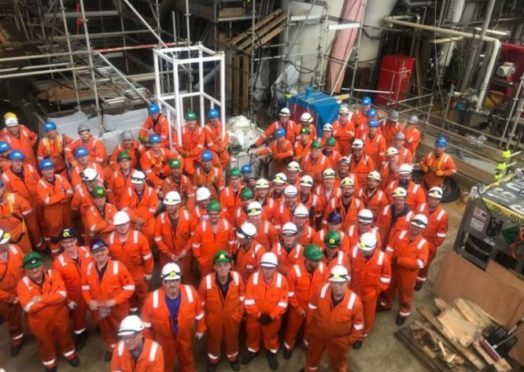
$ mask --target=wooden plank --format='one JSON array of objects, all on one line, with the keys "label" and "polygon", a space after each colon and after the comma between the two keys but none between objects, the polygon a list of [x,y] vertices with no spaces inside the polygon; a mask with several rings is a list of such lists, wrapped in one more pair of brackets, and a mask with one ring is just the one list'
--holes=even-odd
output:
[{"label": "wooden plank", "polygon": [[250,73],[250,58],[247,56],[243,56],[242,80],[242,108],[243,112],[247,112],[249,108],[249,95]]},{"label": "wooden plank", "polygon": [[[264,45],[267,43],[277,35],[284,31],[286,27],[285,25],[282,25],[280,26],[264,36],[261,40],[260,44],[257,44],[257,46],[260,45]],[[250,54],[252,50],[251,45],[247,50],[246,48],[246,53]]]},{"label": "wooden plank", "polygon": [[452,339],[449,335],[446,329],[440,323],[432,313],[427,306],[423,305],[417,309],[420,314],[443,336],[444,336],[446,340],[470,362],[477,368],[481,370],[486,367],[486,364],[477,356],[472,352],[457,342]]},{"label": "wooden plank", "polygon": [[453,339],[457,341],[461,344],[466,347],[470,346],[477,336],[478,337],[480,332],[474,324],[468,322],[461,314],[456,308],[449,308],[436,317],[442,325],[449,331],[449,334],[453,335]]},{"label": "wooden plank", "polygon": [[[275,27],[279,25],[287,19],[287,14],[283,14],[278,17],[262,28],[256,33],[256,38],[257,36],[260,41],[263,36],[268,33]],[[243,50],[248,47],[252,44],[252,42],[251,38],[248,39],[241,43],[237,46],[237,49],[242,50]],[[259,41],[256,41],[255,41],[255,45],[258,47],[265,45]]]},{"label": "wooden plank", "polygon": [[[281,14],[283,12],[282,9],[278,9],[273,12],[269,14],[269,15],[258,21],[255,25],[255,31],[269,22],[274,18]],[[251,36],[252,28],[251,28],[245,32],[242,33],[233,38],[229,41],[229,45],[233,46],[237,44],[243,39],[246,37],[250,38]],[[287,14],[286,17],[287,19]]]},{"label": "wooden plank", "polygon": [[424,351],[415,344],[415,341],[411,335],[411,330],[408,326],[401,329],[394,334],[418,359],[432,371],[438,372],[442,371],[441,367],[435,360],[430,358]]}]

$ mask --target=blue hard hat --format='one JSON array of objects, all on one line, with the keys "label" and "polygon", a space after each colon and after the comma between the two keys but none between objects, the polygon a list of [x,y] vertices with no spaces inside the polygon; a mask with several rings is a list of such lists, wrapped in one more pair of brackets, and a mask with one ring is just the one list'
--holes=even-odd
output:
[{"label": "blue hard hat", "polygon": [[372,128],[376,128],[379,127],[379,122],[376,120],[369,120],[368,125],[368,126]]},{"label": "blue hard hat", "polygon": [[275,133],[276,138],[284,137],[286,134],[286,132],[284,128],[278,128]]},{"label": "blue hard hat", "polygon": [[4,141],[0,141],[0,153],[4,153],[5,152],[10,151],[11,148],[10,147],[9,143],[8,143]]},{"label": "blue hard hat", "polygon": [[47,133],[48,132],[52,130],[56,130],[57,128],[56,123],[52,121],[48,120],[47,120],[44,125],[44,129]]},{"label": "blue hard hat", "polygon": [[206,150],[202,153],[201,158],[201,160],[205,162],[206,161],[211,161],[213,160],[213,156],[211,152],[207,150]]},{"label": "blue hard hat", "polygon": [[370,97],[366,96],[364,97],[363,97],[362,101],[362,105],[367,106],[367,105],[371,105],[372,103],[372,101]]},{"label": "blue hard hat", "polygon": [[14,160],[18,160],[23,161],[25,158],[24,154],[21,152],[17,150],[15,150],[11,152],[8,157],[10,161],[11,160],[14,161]]},{"label": "blue hard hat", "polygon": [[376,117],[377,115],[377,113],[375,109],[374,108],[370,108],[367,113],[367,117],[369,118]]},{"label": "blue hard hat", "polygon": [[148,111],[149,115],[152,115],[160,113],[160,106],[156,103],[150,103],[148,107]]},{"label": "blue hard hat", "polygon": [[93,240],[92,241],[90,245],[90,251],[93,252],[94,252],[101,249],[107,248],[107,246],[104,241],[98,238],[97,238]]},{"label": "blue hard hat", "polygon": [[44,159],[40,162],[39,166],[40,170],[45,169],[54,168],[54,162],[50,159]]},{"label": "blue hard hat", "polygon": [[208,110],[208,118],[211,119],[215,119],[219,118],[220,114],[219,110],[215,108],[212,108]]},{"label": "blue hard hat", "polygon": [[153,134],[155,135],[151,135],[149,139],[149,144],[159,144],[161,143],[161,139],[159,135]]},{"label": "blue hard hat", "polygon": [[247,164],[246,164],[242,166],[241,171],[242,174],[247,174],[252,173],[252,169],[251,165]]},{"label": "blue hard hat", "polygon": [[444,148],[448,146],[448,143],[445,137],[439,136],[435,141],[434,145],[435,147],[439,147]]},{"label": "blue hard hat", "polygon": [[342,218],[341,214],[336,211],[332,211],[328,216],[327,221],[329,224],[341,224],[342,222]]},{"label": "blue hard hat", "polygon": [[75,158],[79,158],[84,157],[89,155],[89,153],[87,149],[83,147],[79,147],[75,150],[74,154]]}]

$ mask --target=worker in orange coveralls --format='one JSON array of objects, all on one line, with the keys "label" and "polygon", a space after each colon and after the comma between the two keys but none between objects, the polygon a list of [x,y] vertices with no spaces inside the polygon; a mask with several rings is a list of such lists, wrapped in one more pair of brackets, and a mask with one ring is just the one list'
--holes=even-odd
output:
[{"label": "worker in orange coveralls", "polygon": [[207,114],[208,120],[204,128],[206,147],[215,153],[219,157],[222,168],[226,168],[229,162],[230,158],[228,151],[229,141],[229,135],[226,131],[222,136],[222,124],[220,120],[220,114],[219,110],[215,108],[209,109]]},{"label": "worker in orange coveralls", "polygon": [[[169,147],[170,140],[169,135],[169,124],[166,116],[161,113],[160,106],[156,103],[151,103],[148,107],[148,116],[145,120],[139,132],[139,140],[143,143],[147,143],[151,135],[155,134],[160,136],[163,146],[167,148]],[[174,138],[174,131],[173,133],[173,140]]]},{"label": "worker in orange coveralls", "polygon": [[323,218],[323,225],[327,225],[327,217],[331,212],[336,211],[341,214],[343,222],[342,223],[342,229],[345,230],[357,221],[357,215],[359,211],[365,207],[363,202],[355,196],[355,189],[353,180],[347,176],[340,182],[341,193],[341,197],[337,199],[331,199],[330,203],[325,207]]},{"label": "worker in orange coveralls", "polygon": [[298,227],[292,222],[287,222],[282,227],[279,240],[276,244],[272,246],[271,251],[276,255],[278,262],[278,271],[282,274],[286,276],[293,265],[298,262],[303,260],[303,246],[298,241]]},{"label": "worker in orange coveralls", "polygon": [[161,187],[158,193],[160,199],[169,193],[167,192],[174,191],[178,192],[182,199],[182,206],[185,206],[188,210],[192,210],[195,205],[195,192],[191,181],[189,177],[182,174],[182,164],[180,159],[173,159],[168,163],[171,170],[170,175],[164,179]]},{"label": "worker in orange coveralls", "polygon": [[90,192],[93,199],[93,205],[88,208],[85,213],[86,226],[89,231],[89,239],[90,239],[96,236],[106,239],[115,229],[113,222],[113,218],[117,212],[117,208],[112,204],[107,202],[107,193],[103,186],[98,185],[93,188],[94,189]]},{"label": "worker in orange coveralls", "polygon": [[287,164],[287,168],[285,172],[285,173],[287,177],[287,183],[288,185],[292,185],[298,188],[300,180],[300,174],[302,170],[301,170],[299,162],[295,161],[292,161]]},{"label": "worker in orange coveralls", "polygon": [[385,160],[386,144],[386,140],[381,132],[379,122],[376,120],[370,120],[368,123],[368,133],[364,135],[362,139],[364,143],[363,153],[371,159],[375,165],[381,164]]},{"label": "worker in orange coveralls", "polygon": [[255,240],[263,246],[266,247],[270,247],[274,244],[278,242],[278,233],[273,224],[265,217],[263,207],[258,201],[254,201],[249,203],[246,210],[247,212],[247,221],[255,226],[257,232]]},{"label": "worker in orange coveralls", "polygon": [[198,126],[196,113],[190,111],[185,114],[185,125],[182,129],[182,133],[180,133],[181,139],[181,146],[175,140],[175,146],[177,150],[184,159],[184,172],[190,176],[194,175],[196,166],[195,164],[203,151],[206,137],[203,129]]},{"label": "worker in orange coveralls", "polygon": [[299,137],[293,145],[294,156],[293,159],[299,163],[306,155],[310,151],[310,147],[312,142],[311,134],[309,128],[302,128],[299,133]]},{"label": "worker in orange coveralls", "polygon": [[24,159],[25,164],[29,164],[36,168],[36,160],[33,148],[37,142],[37,135],[22,124],[20,124],[17,115],[11,112],[9,112],[4,115],[5,128],[0,131],[0,140],[7,142],[12,150],[17,150],[23,153],[25,158]]},{"label": "worker in orange coveralls", "polygon": [[304,246],[314,243],[319,245],[321,242],[315,229],[312,228],[309,224],[310,211],[302,204],[298,204],[295,210],[294,208],[292,221],[296,225],[298,233],[297,238],[299,243]]},{"label": "worker in orange coveralls", "polygon": [[10,166],[10,161],[8,158],[8,156],[11,150],[10,146],[7,142],[3,141],[0,141],[0,171],[5,172]]},{"label": "worker in orange coveralls", "polygon": [[149,243],[145,236],[139,231],[131,229],[131,220],[128,214],[124,211],[119,211],[114,215],[113,222],[116,230],[110,234],[107,240],[111,257],[125,265],[133,279],[135,286],[135,291],[133,296],[129,299],[130,311],[136,312],[142,305],[148,293],[149,289],[148,283],[152,275],[154,264],[154,260]]},{"label": "worker in orange coveralls", "polygon": [[81,234],[87,237],[91,235],[87,219],[87,211],[91,206],[95,206],[92,194],[95,186],[103,186],[103,181],[97,171],[91,168],[86,168],[81,174],[82,178],[82,182],[74,187],[74,191],[70,206],[75,218],[79,215],[82,227]]},{"label": "worker in orange coveralls", "polygon": [[144,325],[142,320],[136,315],[129,315],[123,319],[119,326],[118,333],[119,341],[113,352],[111,363],[111,371],[142,372],[165,372],[164,353],[162,347],[156,342],[148,338],[144,337]]},{"label": "worker in orange coveralls", "polygon": [[348,288],[350,278],[347,268],[336,264],[330,271],[329,280],[313,298],[308,305],[309,309],[307,317],[307,333],[306,337],[309,343],[306,355],[306,367],[304,371],[310,372],[318,370],[322,354],[326,351],[330,366],[332,371],[348,371],[347,358],[350,346],[360,339],[364,324],[362,303],[357,294]]},{"label": "worker in orange coveralls", "polygon": [[[264,218],[269,220],[273,217],[275,209],[277,208],[277,204],[273,198],[269,196],[270,188],[269,181],[264,178],[260,178],[256,181],[255,188],[255,201],[259,202],[263,209]],[[284,181],[283,185],[286,183]]]},{"label": "worker in orange coveralls", "polygon": [[221,168],[213,166],[213,154],[208,150],[204,150],[200,157],[200,166],[196,170],[193,176],[193,186],[196,188],[203,187],[207,187],[211,193],[213,198],[218,198],[220,192],[225,186],[224,173]]},{"label": "worker in orange coveralls", "polygon": [[275,202],[276,206],[274,210],[274,216],[276,216],[275,213],[277,213],[278,206],[284,201],[284,191],[287,186],[287,177],[285,173],[277,173],[273,178],[272,186],[269,191],[268,196],[272,198]]},{"label": "worker in orange coveralls", "polygon": [[333,135],[336,139],[339,146],[340,152],[342,156],[347,156],[351,151],[351,144],[355,136],[355,129],[354,124],[352,120],[351,113],[346,105],[341,105],[339,112],[339,118],[333,122]]},{"label": "worker in orange coveralls", "polygon": [[322,128],[322,137],[318,140],[320,140],[322,146],[325,147],[326,143],[329,138],[333,138],[335,140],[335,144],[333,150],[340,154],[340,147],[335,136],[333,134],[333,125],[330,123],[325,123]]},{"label": "worker in orange coveralls", "polygon": [[225,344],[225,353],[232,370],[240,370],[239,355],[239,334],[241,321],[244,313],[243,303],[245,290],[243,281],[239,273],[231,270],[233,259],[226,251],[222,250],[215,254],[214,261],[214,272],[202,278],[199,288],[199,296],[204,304],[207,333],[207,346],[208,362],[206,371],[210,372],[215,371],[220,360],[222,345]]},{"label": "worker in orange coveralls", "polygon": [[380,230],[375,226],[374,221],[374,216],[372,211],[368,209],[363,209],[358,212],[357,219],[358,220],[357,224],[351,225],[347,231],[347,237],[349,241],[349,248],[347,252],[348,256],[351,252],[351,249],[358,244],[362,235],[366,233],[372,233],[375,235],[377,242],[376,246],[377,246],[379,250],[382,250],[382,242],[380,234]]},{"label": "worker in orange coveralls", "polygon": [[366,187],[362,187],[357,193],[357,197],[363,202],[366,208],[372,210],[375,222],[378,216],[382,211],[389,203],[388,199],[384,191],[380,190],[379,186],[381,182],[381,177],[378,171],[375,170],[368,173]]},{"label": "worker in orange coveralls", "polygon": [[[316,295],[329,276],[329,272],[322,260],[324,257],[320,248],[314,244],[310,244],[305,247],[304,252],[304,261],[296,263],[288,272],[287,278],[289,289],[289,308],[286,327],[283,340],[284,348],[283,354],[285,359],[290,359],[296,344],[296,339],[301,328],[305,322],[308,304],[314,295]],[[304,345],[308,346],[308,340],[304,339]]]},{"label": "worker in orange coveralls", "polygon": [[220,193],[219,198],[221,205],[226,213],[228,219],[231,223],[234,219],[234,215],[237,209],[241,207],[242,203],[240,199],[241,187],[241,179],[242,175],[239,168],[234,167],[229,170],[229,185],[222,189]]},{"label": "worker in orange coveralls", "polygon": [[417,212],[423,214],[428,218],[428,222],[427,226],[422,233],[422,236],[427,240],[429,247],[429,252],[427,264],[425,266],[418,274],[416,290],[420,290],[427,279],[428,270],[433,260],[436,256],[438,249],[443,243],[448,231],[448,214],[440,204],[443,195],[443,191],[440,187],[436,186],[429,190],[427,194],[428,198],[428,202],[421,206]]},{"label": "worker in orange coveralls", "polygon": [[304,205],[308,209],[309,213],[309,222],[311,225],[316,227],[319,219],[321,218],[323,210],[322,209],[324,206],[321,204],[319,195],[312,192],[314,182],[312,177],[308,175],[305,175],[301,177],[299,184],[299,192],[298,201]]},{"label": "worker in orange coveralls", "polygon": [[369,128],[368,123],[374,120],[378,121],[378,117],[377,112],[374,108],[370,108],[367,112],[364,118],[355,123],[355,138],[358,139],[362,139],[362,140],[366,137],[369,132]]},{"label": "worker in orange coveralls", "polygon": [[245,186],[240,193],[240,198],[241,204],[234,212],[233,219],[230,221],[233,227],[233,228],[237,228],[241,226],[247,219],[247,208],[250,203],[254,200],[254,195],[253,190]]},{"label": "worker in orange coveralls", "polygon": [[315,193],[318,199],[317,201],[318,205],[317,208],[322,211],[332,202],[337,203],[338,199],[342,196],[342,192],[340,186],[340,181],[336,179],[336,172],[331,168],[326,168],[322,173],[322,181],[315,189]]},{"label": "worker in orange coveralls", "polygon": [[276,229],[280,230],[282,226],[286,223],[291,221],[293,217],[293,213],[296,207],[299,205],[298,200],[298,191],[296,187],[291,185],[287,185],[284,190],[284,200],[278,207],[275,211],[273,220]]},{"label": "worker in orange coveralls", "polygon": [[83,178],[83,174],[86,169],[93,169],[101,176],[103,176],[103,169],[101,165],[97,162],[91,159],[90,155],[87,149],[83,147],[79,147],[75,150],[74,154],[76,165],[70,169],[71,183],[74,187],[82,183]]},{"label": "worker in orange coveralls", "polygon": [[376,169],[376,164],[368,155],[364,154],[364,142],[360,139],[355,139],[352,145],[353,152],[350,158],[350,163],[349,172],[354,174],[356,176],[359,187],[361,187],[366,184],[367,175],[372,171]]},{"label": "worker in orange coveralls", "polygon": [[147,179],[152,182],[155,188],[160,188],[164,179],[168,177],[171,171],[169,165],[169,161],[176,158],[179,158],[178,154],[165,148],[161,147],[161,140],[159,135],[152,135],[149,140],[150,148],[141,155],[140,160],[140,165],[143,172],[147,174]]},{"label": "worker in orange coveralls", "polygon": [[211,200],[207,207],[208,219],[201,222],[196,226],[192,242],[193,255],[197,261],[201,276],[206,275],[212,272],[213,258],[216,252],[224,248],[230,250],[235,241],[233,228],[226,218],[220,216],[222,209],[220,203],[216,200]]},{"label": "worker in orange coveralls", "polygon": [[340,234],[340,248],[344,253],[349,253],[350,247],[350,241],[347,233],[341,230],[343,221],[341,215],[336,211],[332,211],[327,217],[327,226],[318,231],[318,236],[321,246],[325,241],[325,239],[329,232],[334,231]]},{"label": "worker in orange coveralls", "polygon": [[262,257],[260,263],[260,270],[252,275],[247,282],[245,299],[244,303],[247,315],[246,326],[246,342],[247,352],[242,356],[241,363],[245,365],[251,362],[259,353],[261,340],[266,351],[266,356],[270,370],[278,370],[278,365],[277,354],[279,347],[279,339],[278,335],[281,325],[281,320],[288,306],[288,282],[284,275],[280,274],[277,270],[278,263],[276,255],[271,252],[266,252]]},{"label": "worker in orange coveralls", "polygon": [[396,148],[397,149],[399,154],[399,158],[398,159],[400,164],[412,164],[413,162],[413,155],[410,150],[406,147],[405,146],[406,135],[402,132],[397,132],[394,138],[394,139],[392,147]]},{"label": "worker in orange coveralls", "polygon": [[61,247],[63,252],[54,258],[52,269],[59,273],[64,282],[67,293],[67,297],[66,301],[68,308],[74,334],[76,350],[78,351],[82,350],[88,337],[86,318],[87,305],[82,296],[82,279],[81,274],[87,270],[87,266],[93,261],[87,247],[79,246],[78,244],[77,233],[72,229],[66,228],[61,231],[59,238]]},{"label": "worker in orange coveralls", "polygon": [[386,159],[381,165],[379,171],[381,178],[380,189],[385,190],[393,181],[398,180],[398,173],[400,165],[405,163],[399,163],[400,158],[398,149],[394,147],[389,147],[386,151]]},{"label": "worker in orange coveralls", "polygon": [[29,327],[37,341],[41,360],[47,371],[56,371],[57,361],[57,350],[54,344],[58,344],[61,353],[72,367],[80,366],[80,360],[76,355],[75,348],[72,338],[66,302],[67,295],[65,285],[59,274],[53,270],[45,270],[43,260],[39,252],[31,252],[24,257],[23,264],[25,275],[19,282],[17,286],[17,296],[23,309],[26,313]]},{"label": "worker in orange coveralls", "polygon": [[109,249],[102,240],[96,239],[90,244],[90,250],[94,261],[88,265],[86,270],[82,275],[82,295],[89,308],[93,319],[98,325],[102,339],[106,346],[106,352],[104,356],[104,361],[110,361],[112,356],[112,352],[117,342],[117,332],[118,326],[122,320],[129,312],[129,306],[128,301],[135,291],[135,286],[132,278],[128,270],[124,264],[109,258]]},{"label": "worker in orange coveralls", "polygon": [[362,98],[361,103],[361,107],[353,114],[352,121],[355,125],[356,126],[364,122],[367,124],[366,117],[369,110],[372,109],[372,101],[370,97],[366,96]]},{"label": "worker in orange coveralls", "polygon": [[24,254],[18,246],[10,242],[10,234],[4,230],[0,230],[0,316],[4,319],[7,324],[7,328],[11,341],[9,355],[13,357],[19,354],[22,348],[24,341],[24,333],[22,325],[22,309],[17,298],[16,287],[18,283],[24,275],[23,268],[23,260]]},{"label": "worker in orange coveralls", "polygon": [[338,265],[342,265],[344,267],[349,271],[350,269],[350,263],[349,258],[342,248],[342,244],[341,235],[339,231],[329,231],[326,235],[324,239],[324,248],[323,252],[325,259],[323,260],[325,264],[329,270]]},{"label": "worker in orange coveralls", "polygon": [[391,264],[389,256],[378,248],[376,234],[369,232],[360,236],[359,244],[354,246],[350,255],[351,269],[351,290],[358,295],[362,302],[364,319],[364,327],[361,338],[353,344],[353,349],[359,349],[362,345],[363,341],[372,329],[375,319],[378,298],[380,294],[388,288],[391,282]]},{"label": "worker in orange coveralls", "polygon": [[129,215],[134,224],[134,228],[141,231],[148,239],[150,243],[153,241],[155,225],[154,215],[158,206],[158,198],[154,189],[145,183],[146,177],[144,173],[140,171],[134,171],[131,177],[131,185],[122,197],[122,210],[126,211]]},{"label": "worker in orange coveralls", "polygon": [[386,207],[378,217],[376,224],[379,230],[381,240],[385,246],[389,241],[392,238],[400,231],[409,228],[409,223],[414,216],[414,212],[410,210],[410,209],[406,202],[407,198],[407,193],[405,189],[401,187],[397,187],[392,193],[392,195],[394,202]]},{"label": "worker in orange coveralls", "polygon": [[193,338],[200,341],[206,329],[203,305],[197,292],[191,285],[181,284],[181,271],[176,263],[167,263],[161,270],[162,287],[149,294],[144,305],[141,315],[146,328],[145,335],[159,343],[164,351],[165,371],[173,371],[175,361],[177,357],[180,372],[196,372],[192,349]]},{"label": "worker in orange coveralls", "polygon": [[413,170],[411,165],[407,164],[403,164],[399,166],[398,175],[398,180],[394,181],[389,184],[385,190],[387,196],[390,203],[393,201],[392,193],[397,187],[401,187],[405,189],[407,193],[407,197],[406,202],[409,207],[412,211],[416,211],[422,204],[426,202],[426,198],[425,193],[423,187],[413,182],[412,178],[412,174]]},{"label": "worker in orange coveralls", "polygon": [[341,154],[336,150],[337,146],[337,143],[335,138],[333,137],[329,137],[331,138],[326,139],[322,152],[326,157],[327,158],[331,165],[337,164],[341,158]]},{"label": "worker in orange coveralls", "polygon": [[59,175],[55,175],[54,164],[50,159],[45,159],[39,164],[43,177],[38,181],[37,190],[38,201],[42,207],[41,229],[44,241],[49,247],[52,254],[57,254],[60,250],[53,241],[52,243],[52,238],[56,238],[64,227],[71,226],[71,215],[70,204],[73,193],[73,188],[65,178]]},{"label": "worker in orange coveralls", "polygon": [[387,120],[383,124],[381,128],[382,133],[386,141],[387,148],[393,146],[395,137],[398,133],[402,133],[403,129],[402,125],[398,122],[400,117],[398,111],[392,109],[388,114]]},{"label": "worker in orange coveralls", "polygon": [[275,132],[275,140],[271,142],[267,146],[257,150],[257,156],[271,155],[273,159],[273,172],[280,172],[284,171],[287,167],[287,165],[291,160],[293,156],[293,147],[292,143],[287,140],[285,136],[286,134],[284,128],[278,128]]},{"label": "worker in orange coveralls", "polygon": [[300,133],[301,129],[306,128],[308,128],[310,132],[312,138],[315,139],[317,138],[317,133],[316,126],[314,121],[314,117],[308,112],[305,112],[301,114],[299,121],[298,132]]},{"label": "worker in orange coveralls", "polygon": [[107,154],[105,146],[103,142],[93,136],[90,132],[90,128],[85,124],[79,124],[77,131],[80,137],[69,144],[65,148],[66,159],[73,167],[77,165],[73,155],[79,147],[85,148],[89,154],[89,160],[98,164],[101,166],[104,165],[107,159]]},{"label": "worker in orange coveralls", "polygon": [[259,267],[259,263],[266,250],[260,243],[256,241],[257,229],[251,222],[244,222],[236,231],[237,240],[233,248],[231,249],[232,255],[235,259],[234,269],[238,272],[243,280],[247,281],[251,275],[257,271]]},{"label": "worker in orange coveralls", "polygon": [[427,264],[429,252],[429,243],[423,238],[422,233],[427,226],[428,220],[426,216],[422,214],[417,214],[411,219],[409,230],[403,230],[396,234],[387,245],[386,249],[386,253],[390,254],[392,263],[392,280],[380,303],[380,307],[384,310],[388,310],[392,308],[392,303],[398,292],[399,298],[399,308],[396,320],[396,324],[400,326],[404,324],[406,319],[411,313],[412,303],[418,274]]},{"label": "worker in orange coveralls", "polygon": [[56,124],[53,121],[47,120],[44,125],[44,131],[46,135],[38,141],[37,156],[38,163],[47,158],[48,158],[54,161],[56,169],[56,173],[66,176],[65,146],[69,145],[73,140],[68,136],[58,133]]},{"label": "worker in orange coveralls", "polygon": [[129,156],[131,168],[136,168],[142,155],[146,150],[144,146],[140,143],[134,139],[132,132],[128,130],[124,130],[120,135],[121,143],[115,147],[112,153],[110,160],[111,167],[114,169],[118,169],[118,158],[121,152],[125,152]]},{"label": "worker in orange coveralls", "polygon": [[285,135],[287,140],[293,145],[296,141],[296,136],[300,133],[300,129],[297,123],[290,119],[290,111],[286,106],[279,111],[279,119],[269,124],[264,133],[259,137],[255,143],[251,145],[251,148],[259,147],[266,141],[271,139],[275,134],[277,129],[282,128],[285,130]]},{"label": "worker in orange coveralls", "polygon": [[122,199],[124,194],[127,193],[127,189],[131,187],[131,177],[134,171],[134,170],[131,166],[131,159],[128,153],[124,151],[119,153],[117,157],[118,166],[116,168],[107,178],[107,192],[109,201],[119,209],[122,209]]},{"label": "worker in orange coveralls", "polygon": [[416,115],[411,115],[408,119],[407,123],[404,129],[404,133],[406,138],[406,146],[413,156],[414,157],[416,156],[416,152],[420,143],[421,139],[421,134],[418,128],[419,120]]},{"label": "worker in orange coveralls", "polygon": [[322,178],[322,174],[325,169],[331,168],[331,164],[327,157],[323,154],[321,146],[320,141],[314,140],[311,145],[311,150],[302,160],[300,166],[304,173],[309,175],[313,178],[314,182],[321,182]]},{"label": "worker in orange coveralls", "polygon": [[438,137],[435,142],[433,151],[426,155],[425,155],[420,164],[420,168],[424,172],[423,181],[424,186],[429,190],[431,188],[437,186],[442,187],[444,182],[444,178],[453,176],[457,171],[456,165],[453,159],[449,154],[445,153],[448,143],[444,137]]}]

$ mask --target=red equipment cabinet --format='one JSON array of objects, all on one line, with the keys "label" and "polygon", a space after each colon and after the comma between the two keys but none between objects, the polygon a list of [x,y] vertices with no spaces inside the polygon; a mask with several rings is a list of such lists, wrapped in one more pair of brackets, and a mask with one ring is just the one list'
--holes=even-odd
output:
[{"label": "red equipment cabinet", "polygon": [[409,86],[414,66],[415,60],[413,57],[401,55],[387,55],[383,57],[380,69],[377,90],[384,91],[391,91],[391,94],[378,94],[375,101],[379,105],[384,105],[391,102],[391,100],[402,100],[408,97]]}]

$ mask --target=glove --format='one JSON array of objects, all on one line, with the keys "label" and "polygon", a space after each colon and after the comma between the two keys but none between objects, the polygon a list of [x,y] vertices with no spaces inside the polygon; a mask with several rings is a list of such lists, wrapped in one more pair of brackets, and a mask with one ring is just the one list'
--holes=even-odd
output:
[{"label": "glove", "polygon": [[144,278],[146,281],[150,281],[152,277],[152,275],[150,274],[146,274],[145,273]]},{"label": "glove", "polygon": [[78,306],[76,302],[72,301],[70,301],[67,305],[70,310],[73,310]]},{"label": "glove", "polygon": [[262,314],[258,319],[258,321],[261,325],[265,325],[269,324],[272,320],[271,316],[267,314]]}]

